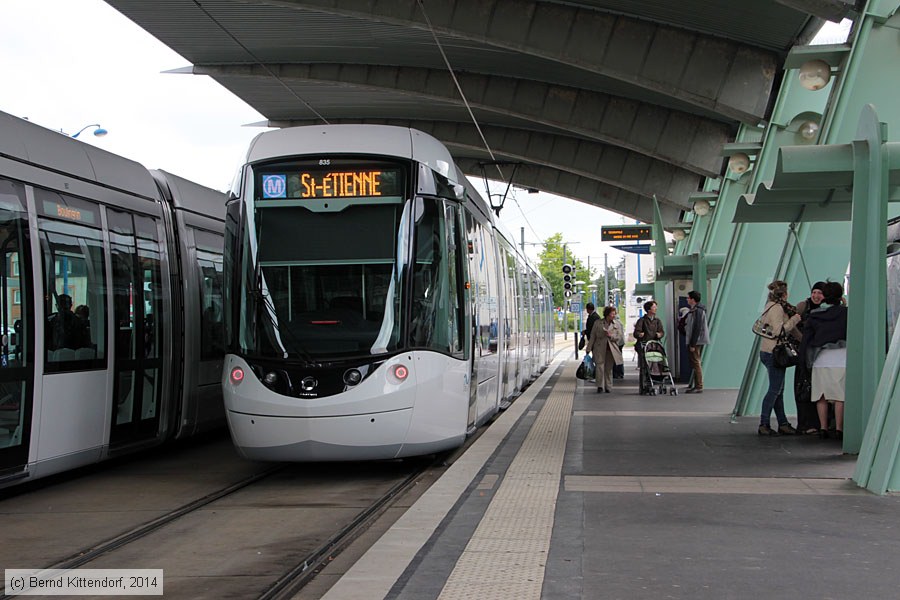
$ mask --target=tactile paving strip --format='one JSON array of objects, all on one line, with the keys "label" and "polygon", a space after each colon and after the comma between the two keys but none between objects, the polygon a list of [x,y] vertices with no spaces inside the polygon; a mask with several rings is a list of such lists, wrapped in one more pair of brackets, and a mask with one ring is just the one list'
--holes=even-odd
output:
[{"label": "tactile paving strip", "polygon": [[578,364],[573,362],[566,367],[505,475],[481,521],[450,576],[440,596],[440,600],[478,600],[540,599],[547,556],[549,551],[557,498],[576,385],[574,373]]},{"label": "tactile paving strip", "polygon": [[[531,403],[555,373],[560,360],[556,359],[551,365],[466,451],[397,521],[335,584],[321,600],[378,600],[386,597],[403,572],[429,539],[486,463],[529,407]],[[488,549],[496,543],[508,544],[517,549],[532,547],[530,540],[486,540]],[[525,473],[518,477],[528,480],[525,485],[539,489],[547,486],[543,483],[533,481],[533,475]],[[470,587],[465,598],[483,598],[479,587]],[[515,587],[508,587],[509,597],[516,598]],[[553,483],[553,488],[559,490],[559,479]]]}]

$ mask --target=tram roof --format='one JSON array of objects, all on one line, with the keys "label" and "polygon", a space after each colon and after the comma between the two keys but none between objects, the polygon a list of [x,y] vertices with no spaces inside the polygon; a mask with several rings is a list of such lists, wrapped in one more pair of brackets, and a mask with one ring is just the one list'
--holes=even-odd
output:
[{"label": "tram roof", "polygon": [[[363,122],[410,126],[441,139],[467,174],[481,176],[485,163],[502,163],[507,177],[518,163],[514,184],[560,194],[647,222],[653,221],[652,196],[658,196],[664,223],[674,225],[707,177],[718,177],[723,171],[722,145],[733,141],[740,123],[755,125],[768,120],[788,49],[811,38],[825,20],[838,21],[854,9],[855,0],[467,0],[365,2],[358,0],[209,0],[105,0],[193,64],[176,72],[208,75],[258,110],[272,127],[317,123]],[[469,103],[467,108],[443,59],[442,48]],[[481,127],[473,125],[469,108]]]},{"label": "tram roof", "polygon": [[101,182],[105,185],[156,201],[162,200],[152,177],[146,169],[139,163],[71,138],[64,134],[48,129],[7,113],[0,112],[0,155],[12,159],[48,169],[89,182]]},{"label": "tram roof", "polygon": [[253,140],[247,153],[246,162],[251,163],[269,159],[302,154],[313,154],[346,153],[391,156],[415,160],[428,166],[435,171],[454,180],[458,177],[456,171],[452,172],[453,158],[439,140],[426,133],[405,127],[378,125],[362,126],[347,124],[342,125],[314,125],[303,127],[294,127],[262,133]]}]

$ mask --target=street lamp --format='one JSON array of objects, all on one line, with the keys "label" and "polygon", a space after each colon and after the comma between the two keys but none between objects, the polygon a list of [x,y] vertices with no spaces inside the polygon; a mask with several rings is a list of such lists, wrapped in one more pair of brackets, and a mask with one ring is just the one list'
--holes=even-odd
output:
[{"label": "street lamp", "polygon": [[98,124],[90,124],[92,125],[87,125],[79,130],[78,132],[70,136],[72,138],[78,138],[79,135],[86,130],[92,127],[98,128],[92,134],[97,137],[103,137],[109,132]]}]

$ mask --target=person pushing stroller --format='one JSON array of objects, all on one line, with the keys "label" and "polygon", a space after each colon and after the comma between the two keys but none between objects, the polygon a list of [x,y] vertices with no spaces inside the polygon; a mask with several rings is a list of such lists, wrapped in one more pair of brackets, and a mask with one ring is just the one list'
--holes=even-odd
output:
[{"label": "person pushing stroller", "polygon": [[646,372],[646,363],[644,353],[644,345],[649,342],[657,342],[663,338],[665,333],[662,321],[657,316],[658,305],[656,301],[650,300],[643,304],[645,314],[636,322],[633,333],[636,343],[635,348],[638,356],[640,389],[643,391],[649,387],[649,383],[645,385],[649,378]]}]

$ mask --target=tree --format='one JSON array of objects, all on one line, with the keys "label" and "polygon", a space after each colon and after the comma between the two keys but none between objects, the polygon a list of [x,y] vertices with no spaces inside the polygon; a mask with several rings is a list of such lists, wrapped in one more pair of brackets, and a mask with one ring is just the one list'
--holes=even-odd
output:
[{"label": "tree", "polygon": [[567,263],[573,265],[576,270],[576,279],[580,280],[589,281],[590,277],[582,261],[573,254],[571,245],[566,247],[566,259],[563,259],[565,242],[563,242],[562,233],[555,233],[545,240],[543,249],[539,255],[539,263],[538,267],[541,274],[550,284],[555,306],[562,306],[565,299],[563,284],[562,266]]}]

